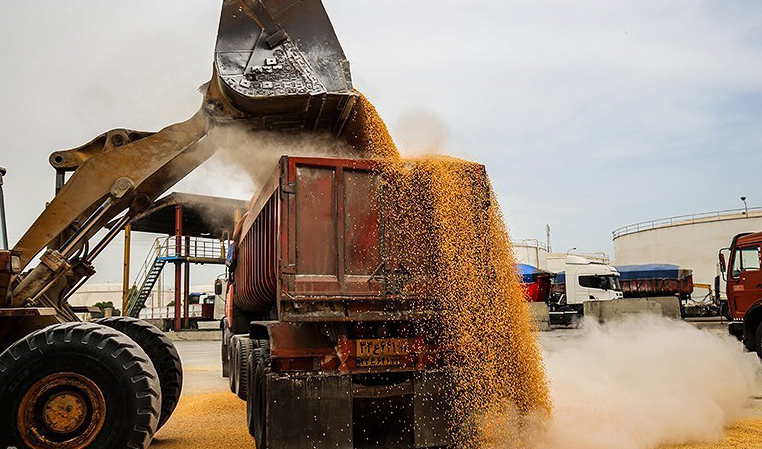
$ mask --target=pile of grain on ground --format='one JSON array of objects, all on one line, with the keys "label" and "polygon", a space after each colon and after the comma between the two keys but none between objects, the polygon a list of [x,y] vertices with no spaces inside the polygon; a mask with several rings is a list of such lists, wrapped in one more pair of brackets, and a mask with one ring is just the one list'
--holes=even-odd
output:
[{"label": "pile of grain on ground", "polygon": [[740,421],[727,429],[724,437],[720,442],[705,443],[687,444],[661,447],[660,449],[746,449],[762,447],[762,419],[750,419]]},{"label": "pile of grain on ground", "polygon": [[386,228],[391,233],[390,252],[398,257],[391,264],[411,271],[404,287],[411,292],[424,292],[428,301],[420,306],[438,311],[438,319],[426,322],[430,332],[438,336],[443,346],[449,348],[445,362],[454,372],[453,420],[459,447],[470,448],[522,447],[524,426],[528,417],[536,425],[538,415],[546,416],[550,409],[549,393],[539,349],[515,269],[515,260],[506,228],[483,165],[442,156],[407,159],[400,158],[386,127],[371,104],[362,96],[348,130],[355,140],[350,140],[355,147],[383,161],[383,192]]},{"label": "pile of grain on ground", "polygon": [[230,449],[254,447],[247,430],[245,408],[245,403],[236,396],[228,392],[219,392],[182,397],[172,417],[163,428],[159,430],[155,436],[151,446],[164,449],[191,449],[214,448],[218,447]]}]

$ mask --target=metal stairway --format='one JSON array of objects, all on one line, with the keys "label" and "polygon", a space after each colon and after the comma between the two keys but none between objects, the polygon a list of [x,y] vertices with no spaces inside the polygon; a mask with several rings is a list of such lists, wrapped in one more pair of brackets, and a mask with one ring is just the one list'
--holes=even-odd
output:
[{"label": "metal stairway", "polygon": [[128,300],[128,311],[127,315],[133,317],[137,318],[141,310],[144,308],[146,301],[158,279],[167,261],[163,258],[156,257],[147,272],[141,284],[140,289],[135,289],[131,290]]},{"label": "metal stairway", "polygon": [[192,237],[183,237],[179,239],[174,236],[156,238],[134,282],[127,299],[127,310],[125,315],[138,318],[141,310],[145,307],[147,301],[167,262],[175,262],[179,261],[206,264],[224,264],[225,262],[229,243],[213,239]]}]

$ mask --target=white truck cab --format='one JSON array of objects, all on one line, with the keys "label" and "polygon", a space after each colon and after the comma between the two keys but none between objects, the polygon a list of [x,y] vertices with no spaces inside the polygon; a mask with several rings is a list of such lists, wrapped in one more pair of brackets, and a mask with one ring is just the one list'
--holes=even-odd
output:
[{"label": "white truck cab", "polygon": [[607,301],[624,298],[619,280],[620,274],[613,266],[606,264],[592,261],[583,257],[568,254],[565,261],[565,271],[557,273],[552,287],[553,293],[548,303],[550,323],[554,325],[578,325],[580,319],[584,313],[584,306],[585,302]]},{"label": "white truck cab", "polygon": [[567,255],[565,265],[566,289],[566,304],[582,305],[585,301],[603,301],[624,298],[619,281],[619,273],[613,266],[591,261],[583,257],[572,255]]}]

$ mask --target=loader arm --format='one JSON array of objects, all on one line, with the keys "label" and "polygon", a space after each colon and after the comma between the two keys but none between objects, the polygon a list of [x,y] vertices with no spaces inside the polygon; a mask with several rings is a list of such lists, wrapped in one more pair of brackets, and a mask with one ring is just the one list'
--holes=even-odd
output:
[{"label": "loader arm", "polygon": [[[73,315],[64,302],[65,297],[82,281],[94,274],[92,262],[124,226],[137,214],[150,205],[160,195],[213,154],[215,147],[201,142],[208,129],[208,119],[204,112],[199,112],[187,121],[173,125],[156,133],[136,135],[125,130],[113,130],[81,148],[53,153],[51,163],[59,169],[76,167],[72,175],[14,248],[20,256],[22,266],[26,266],[38,252],[47,246],[40,263],[29,273],[15,282],[10,298],[10,307],[54,307],[64,319],[71,320]],[[89,247],[89,240],[118,215],[117,224],[93,247]],[[130,133],[136,138],[130,141]]]},{"label": "loader arm", "polygon": [[[93,261],[130,220],[154,202],[158,197],[214,153],[217,149],[205,136],[215,126],[237,126],[249,130],[271,130],[325,132],[338,136],[342,134],[359,95],[352,87],[348,63],[320,0],[223,0],[212,77],[204,87],[204,98],[201,110],[188,120],[154,133],[115,128],[79,148],[51,153],[50,162],[57,174],[57,194],[13,248],[25,268],[41,250],[40,263],[27,273],[13,277],[8,295],[0,290],[0,307],[53,307],[58,322],[78,320],[65,300],[94,273]],[[91,247],[90,240],[110,222],[116,221],[102,239]]]},{"label": "loader arm", "polygon": [[[108,198],[112,198],[114,202],[106,213],[86,231],[81,240],[89,239],[119,213],[132,206],[137,209],[142,205],[149,204],[160,194],[211,155],[203,145],[196,145],[206,133],[206,120],[202,113],[198,113],[188,120],[133,141],[129,141],[131,132],[127,130],[113,130],[100,136],[94,142],[79,148],[52,153],[51,164],[59,170],[74,170],[74,172],[41,214],[13,248],[21,253],[21,262],[24,268],[39,251],[49,245],[57,250],[63,243],[58,236],[71,237],[92,213]],[[118,198],[112,195],[112,190],[118,182],[127,183],[129,191]]]}]

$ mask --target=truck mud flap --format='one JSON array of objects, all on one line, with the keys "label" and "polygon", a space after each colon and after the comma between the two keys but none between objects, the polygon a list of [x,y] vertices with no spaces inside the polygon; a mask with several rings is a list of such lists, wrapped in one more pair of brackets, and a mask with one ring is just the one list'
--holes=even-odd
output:
[{"label": "truck mud flap", "polygon": [[450,403],[452,390],[451,383],[451,376],[445,370],[437,370],[415,373],[414,380],[413,415],[414,419],[414,442],[415,448],[424,448],[448,446],[453,444],[450,419],[451,414]]},{"label": "truck mud flap", "polygon": [[267,449],[289,449],[322,448],[349,449],[353,448],[351,376],[326,374],[314,375],[290,375],[268,374],[267,379]]}]

